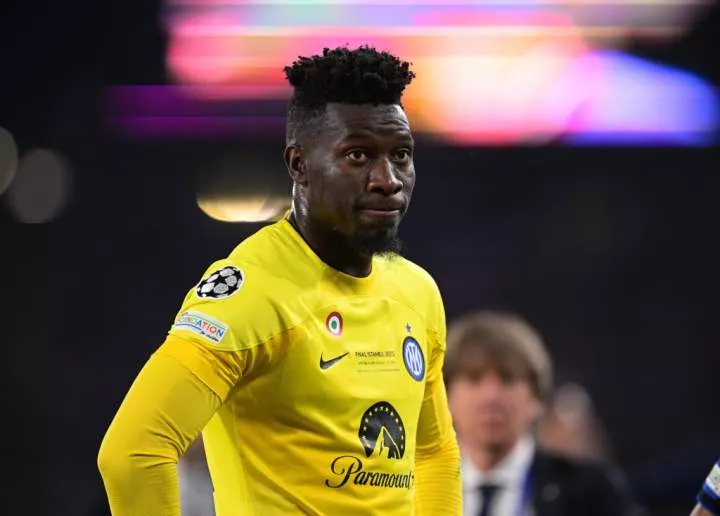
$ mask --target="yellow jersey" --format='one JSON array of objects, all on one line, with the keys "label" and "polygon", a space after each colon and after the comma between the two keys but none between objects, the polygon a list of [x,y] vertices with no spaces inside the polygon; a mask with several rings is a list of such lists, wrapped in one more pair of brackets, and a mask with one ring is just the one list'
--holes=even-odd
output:
[{"label": "yellow jersey", "polygon": [[[448,498],[445,514],[459,514],[459,460],[442,378],[445,340],[445,315],[438,287],[427,272],[400,256],[374,258],[370,275],[364,278],[351,277],[324,264],[286,218],[245,239],[226,259],[214,263],[186,296],[161,353],[176,358],[223,401],[202,432],[213,488],[217,516],[309,514],[336,515],[419,515],[415,498],[417,456],[449,447],[450,479],[433,495]],[[210,352],[185,352],[189,342]]]}]

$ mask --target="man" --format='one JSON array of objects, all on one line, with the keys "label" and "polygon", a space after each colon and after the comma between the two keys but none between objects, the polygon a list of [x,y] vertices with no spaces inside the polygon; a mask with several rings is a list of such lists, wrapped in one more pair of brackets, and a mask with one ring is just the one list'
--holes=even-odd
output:
[{"label": "man", "polygon": [[453,415],[463,458],[463,487],[464,515],[469,516],[611,516],[628,514],[630,507],[626,497],[599,468],[565,457],[556,456],[538,449],[534,436],[534,428],[552,389],[552,367],[550,359],[538,333],[523,320],[515,315],[495,312],[481,312],[466,315],[449,326],[445,375],[451,411]]},{"label": "man", "polygon": [[720,460],[718,460],[711,470],[697,496],[697,503],[690,516],[716,516],[720,515]]},{"label": "man", "polygon": [[106,433],[99,455],[99,465],[114,516],[179,515],[177,460],[202,429],[218,516],[308,514],[449,515],[461,513],[460,459],[442,378],[445,342],[444,310],[436,284],[426,272],[398,255],[397,228],[408,207],[415,182],[412,134],[399,100],[414,76],[407,63],[387,53],[363,46],[355,50],[340,48],[300,59],[284,70],[294,90],[289,110],[285,161],[293,181],[293,208],[286,218],[261,230],[240,244],[227,258],[211,265],[197,286],[189,291],[167,338],[138,376]]}]

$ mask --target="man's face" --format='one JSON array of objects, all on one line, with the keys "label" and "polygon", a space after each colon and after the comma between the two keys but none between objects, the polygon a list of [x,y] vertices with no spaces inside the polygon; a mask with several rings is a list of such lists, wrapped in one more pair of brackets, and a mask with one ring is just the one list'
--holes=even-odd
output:
[{"label": "man's face", "polygon": [[363,105],[329,104],[321,127],[306,150],[306,183],[305,193],[309,215],[313,222],[345,236],[353,247],[363,254],[397,252],[399,245],[397,234],[399,224],[409,205],[415,181],[413,158],[413,141],[407,118],[401,107],[396,105]]},{"label": "man's face", "polygon": [[484,448],[490,450],[506,450],[511,448],[517,441],[528,433],[541,411],[541,404],[534,394],[525,367],[517,360],[508,359],[497,363],[485,359],[475,367],[464,372],[454,379],[448,390],[449,402],[460,441],[469,446]]}]

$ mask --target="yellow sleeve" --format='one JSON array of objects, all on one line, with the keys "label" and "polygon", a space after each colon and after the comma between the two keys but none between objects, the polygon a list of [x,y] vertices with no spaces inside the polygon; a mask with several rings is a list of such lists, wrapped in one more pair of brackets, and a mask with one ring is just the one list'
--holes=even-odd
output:
[{"label": "yellow sleeve", "polygon": [[137,377],[110,426],[101,446],[98,462],[114,516],[180,516],[176,463],[232,391],[255,375],[260,375],[282,357],[289,340],[280,323],[272,299],[266,294],[273,291],[272,276],[255,269],[248,275],[249,265],[221,259],[207,270],[202,281],[189,291],[164,343],[154,354]]},{"label": "yellow sleeve", "polygon": [[195,439],[224,400],[243,366],[243,355],[213,351],[194,343],[171,335],[149,360],[136,378],[115,416],[102,442],[98,458],[98,464],[108,497],[113,516],[180,516],[177,463],[187,448]]},{"label": "yellow sleeve", "polygon": [[454,515],[462,515],[462,489],[460,471],[460,454],[449,408],[444,384],[442,370],[445,354],[445,326],[444,311],[438,293],[434,331],[430,331],[428,342],[434,343],[426,381],[425,393],[418,425],[415,476],[415,516]]}]

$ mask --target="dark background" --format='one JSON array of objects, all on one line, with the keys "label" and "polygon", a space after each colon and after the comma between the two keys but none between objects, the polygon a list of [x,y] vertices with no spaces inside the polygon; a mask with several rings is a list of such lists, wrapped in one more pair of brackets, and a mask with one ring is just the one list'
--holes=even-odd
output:
[{"label": "dark background", "polygon": [[[36,147],[56,148],[73,164],[72,198],[64,214],[50,224],[28,225],[14,221],[0,196],[0,290],[2,369],[5,484],[0,514],[100,515],[104,495],[94,461],[100,440],[131,379],[164,335],[184,294],[211,261],[224,255],[259,225],[214,222],[197,208],[195,196],[212,161],[226,156],[240,164],[245,155],[266,163],[255,179],[260,182],[282,178],[282,136],[219,142],[127,141],[106,130],[103,114],[104,88],[115,84],[163,84],[164,38],[158,27],[159,2],[143,0],[117,2],[1,1],[0,6],[0,125],[13,132],[21,151]],[[718,241],[720,166],[718,149],[570,148],[459,149],[425,144],[418,149],[416,196],[402,232],[410,257],[432,272],[444,293],[449,318],[476,307],[508,309],[522,314],[542,331],[556,361],[558,381],[575,381],[587,387],[610,433],[617,459],[652,514],[688,514],[694,493],[720,450],[717,386],[713,377],[720,359],[717,334],[720,248]],[[720,85],[720,61],[716,52],[719,11],[717,7],[680,42],[630,49],[637,55],[695,71]]]}]

